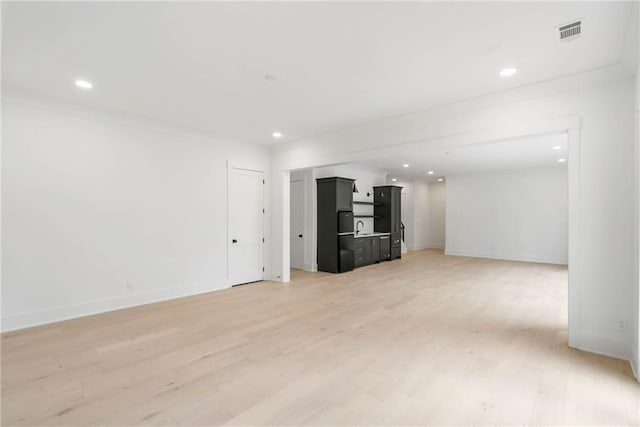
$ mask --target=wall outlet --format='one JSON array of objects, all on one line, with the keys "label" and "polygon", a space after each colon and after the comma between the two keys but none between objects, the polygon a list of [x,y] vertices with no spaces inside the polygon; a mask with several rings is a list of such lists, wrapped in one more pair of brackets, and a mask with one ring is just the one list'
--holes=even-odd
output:
[{"label": "wall outlet", "polygon": [[628,323],[626,319],[619,319],[617,323],[617,329],[620,331],[626,331],[628,326]]},{"label": "wall outlet", "polygon": [[132,282],[128,281],[126,283],[126,289],[131,290],[135,289],[134,288],[134,286]]}]

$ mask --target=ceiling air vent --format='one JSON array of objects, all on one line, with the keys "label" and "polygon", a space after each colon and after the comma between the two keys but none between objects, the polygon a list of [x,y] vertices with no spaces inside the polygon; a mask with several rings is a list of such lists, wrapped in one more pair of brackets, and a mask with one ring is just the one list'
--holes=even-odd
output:
[{"label": "ceiling air vent", "polygon": [[559,39],[561,41],[568,41],[576,38],[580,36],[582,31],[582,21],[578,20],[568,24],[558,27]]}]

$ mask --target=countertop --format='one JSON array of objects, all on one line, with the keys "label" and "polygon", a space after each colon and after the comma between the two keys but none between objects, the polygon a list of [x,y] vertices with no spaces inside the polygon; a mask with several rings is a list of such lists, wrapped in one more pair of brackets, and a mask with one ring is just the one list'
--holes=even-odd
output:
[{"label": "countertop", "polygon": [[374,237],[383,236],[388,236],[391,234],[389,233],[378,232],[374,232],[372,233],[362,233],[355,235],[354,234],[354,238]]}]

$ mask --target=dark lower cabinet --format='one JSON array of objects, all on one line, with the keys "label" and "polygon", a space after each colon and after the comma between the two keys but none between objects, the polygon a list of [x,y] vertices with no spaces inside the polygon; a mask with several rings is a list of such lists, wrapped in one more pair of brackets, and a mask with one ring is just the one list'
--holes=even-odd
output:
[{"label": "dark lower cabinet", "polygon": [[346,235],[344,236],[339,236],[339,251],[338,268],[338,272],[344,272],[353,270],[355,268],[354,261],[354,235]]},{"label": "dark lower cabinet", "polygon": [[392,247],[390,253],[391,260],[392,259],[401,258],[401,247],[397,246],[398,247]]},{"label": "dark lower cabinet", "polygon": [[391,260],[391,240],[390,236],[381,236],[379,239],[380,261],[384,261]]},{"label": "dark lower cabinet", "polygon": [[355,251],[355,266],[356,268],[380,262],[380,251],[379,246],[380,238],[376,235],[371,237],[363,237],[354,239],[355,241],[354,245]]},{"label": "dark lower cabinet", "polygon": [[365,265],[364,254],[365,249],[364,246],[364,242],[361,237],[357,239],[354,239],[354,258],[355,256],[354,262],[355,268],[357,268]]}]

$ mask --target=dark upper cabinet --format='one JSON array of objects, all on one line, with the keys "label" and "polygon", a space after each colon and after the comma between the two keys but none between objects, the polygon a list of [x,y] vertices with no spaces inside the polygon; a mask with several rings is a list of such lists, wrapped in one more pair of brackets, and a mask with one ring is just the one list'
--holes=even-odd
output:
[{"label": "dark upper cabinet", "polygon": [[391,190],[391,233],[401,233],[401,188],[399,187]]},{"label": "dark upper cabinet", "polygon": [[353,211],[353,187],[354,181],[353,179],[338,177],[333,177],[329,178],[321,178],[317,179],[317,196],[318,214],[322,208],[322,213],[333,213],[331,221],[335,220],[335,213],[342,211]]},{"label": "dark upper cabinet", "polygon": [[[318,270],[336,273],[353,269],[353,236],[344,236],[340,240],[339,235],[340,219],[338,212],[353,211],[353,179],[337,177],[317,179],[317,252]],[[350,222],[353,221],[351,212]]]},{"label": "dark upper cabinet", "polygon": [[386,232],[390,233],[390,253],[391,259],[400,258],[401,234],[401,195],[402,187],[390,185],[384,186],[374,187],[374,229],[378,232]]},{"label": "dark upper cabinet", "polygon": [[350,179],[342,178],[336,178],[336,207],[337,211],[353,211],[353,190],[354,180]]}]

